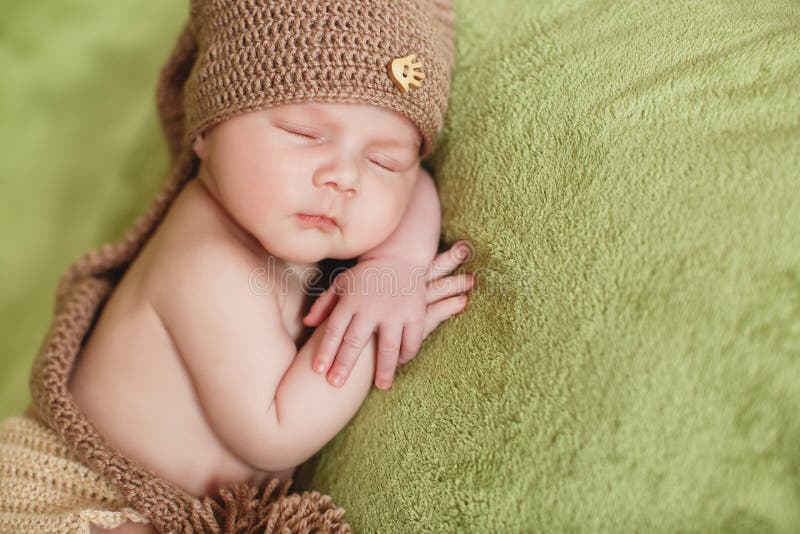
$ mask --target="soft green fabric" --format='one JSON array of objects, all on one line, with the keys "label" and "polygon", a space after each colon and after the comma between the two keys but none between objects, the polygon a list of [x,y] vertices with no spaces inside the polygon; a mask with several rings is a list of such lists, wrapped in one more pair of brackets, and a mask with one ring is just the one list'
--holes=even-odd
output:
[{"label": "soft green fabric", "polygon": [[86,251],[118,237],[146,207],[166,175],[167,159],[156,116],[154,94],[158,71],[173,44],[188,9],[184,3],[158,0],[114,1],[0,0],[0,245],[0,332],[0,418],[22,411],[29,401],[28,377],[33,358],[51,321],[58,278],[69,263]]},{"label": "soft green fabric", "polygon": [[[425,341],[419,357],[403,368],[389,393],[373,389],[355,420],[321,454],[309,486],[331,495],[358,532],[715,532],[800,532],[800,155],[800,10],[795,0],[644,3],[458,0],[458,58],[447,125],[432,166],[440,187],[445,242],[466,238],[475,245],[478,286],[465,313],[450,320]],[[166,160],[152,104],[154,81],[185,14],[184,2],[4,1],[0,10],[0,220],[3,334],[0,338],[0,418],[22,409],[28,400],[26,374],[50,319],[56,279],[72,258],[119,235],[145,207],[163,176]]]},{"label": "soft green fabric", "polygon": [[478,255],[468,268],[481,273],[468,310],[431,335],[418,357],[400,374],[390,394],[374,389],[351,425],[324,450],[309,486],[335,497],[358,532],[800,532],[800,4],[795,0],[732,2],[725,0],[653,2],[463,0],[459,2],[458,57],[446,129],[434,166],[442,198],[444,240],[471,239]]}]

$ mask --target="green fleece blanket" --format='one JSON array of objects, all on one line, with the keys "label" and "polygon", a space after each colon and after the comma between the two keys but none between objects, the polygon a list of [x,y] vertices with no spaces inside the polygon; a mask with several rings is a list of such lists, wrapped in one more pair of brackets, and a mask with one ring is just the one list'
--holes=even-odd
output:
[{"label": "green fleece blanket", "polygon": [[144,0],[133,2],[0,0],[0,246],[0,332],[0,418],[23,410],[29,401],[28,377],[35,354],[53,317],[57,280],[68,264],[87,251],[119,238],[149,204],[167,173],[167,153],[158,125],[154,99],[156,79],[186,15],[185,3]]},{"label": "green fleece blanket", "polygon": [[[441,190],[444,241],[466,238],[474,244],[475,258],[466,267],[479,278],[468,309],[432,334],[389,392],[373,390],[352,423],[307,466],[299,483],[331,495],[358,532],[800,532],[800,54],[800,8],[795,0],[674,2],[458,0],[458,58],[449,113],[438,152],[429,162]],[[51,315],[56,276],[81,252],[117,237],[149,201],[167,165],[151,99],[157,72],[186,13],[182,2],[6,2],[0,20],[0,177],[4,335],[0,341],[0,417],[21,410],[27,401],[27,372]]]}]

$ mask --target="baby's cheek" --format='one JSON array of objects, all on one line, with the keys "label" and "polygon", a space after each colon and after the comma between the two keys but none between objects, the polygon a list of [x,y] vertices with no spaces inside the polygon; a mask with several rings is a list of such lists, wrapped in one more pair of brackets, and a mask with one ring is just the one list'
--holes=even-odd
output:
[{"label": "baby's cheek", "polygon": [[396,199],[392,199],[382,204],[376,202],[376,208],[370,212],[370,221],[366,226],[370,233],[370,239],[374,241],[378,244],[382,242],[392,234],[399,224],[403,216],[405,205]]},{"label": "baby's cheek", "polygon": [[252,232],[261,222],[259,214],[263,212],[264,208],[260,203],[259,197],[240,189],[235,194],[235,200],[231,204],[231,208],[236,212],[230,214],[247,230]]}]

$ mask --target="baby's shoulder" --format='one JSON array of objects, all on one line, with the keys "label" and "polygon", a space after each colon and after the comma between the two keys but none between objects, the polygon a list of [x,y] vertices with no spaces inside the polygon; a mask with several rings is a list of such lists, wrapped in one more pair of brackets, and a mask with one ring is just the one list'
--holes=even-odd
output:
[{"label": "baby's shoulder", "polygon": [[241,292],[249,291],[253,279],[271,274],[267,262],[252,251],[227,229],[195,206],[175,203],[175,210],[171,210],[160,227],[147,262],[145,290],[160,299],[181,297],[182,301],[191,306],[202,300],[203,294],[212,286],[232,288],[235,292],[231,294],[231,299]]},{"label": "baby's shoulder", "polygon": [[217,336],[231,336],[238,332],[251,332],[257,325],[273,341],[283,334],[283,308],[278,291],[262,291],[264,284],[262,278],[266,271],[236,244],[217,236],[204,236],[193,241],[190,246],[180,246],[170,251],[151,272],[147,292],[153,310],[179,347],[205,339],[212,329]]},{"label": "baby's shoulder", "polygon": [[231,287],[241,286],[241,290],[246,290],[251,279],[269,271],[260,260],[239,244],[223,235],[209,234],[193,235],[193,236],[162,251],[150,267],[148,275],[148,285],[152,288],[168,293],[170,288],[187,287],[202,291],[212,285]]}]

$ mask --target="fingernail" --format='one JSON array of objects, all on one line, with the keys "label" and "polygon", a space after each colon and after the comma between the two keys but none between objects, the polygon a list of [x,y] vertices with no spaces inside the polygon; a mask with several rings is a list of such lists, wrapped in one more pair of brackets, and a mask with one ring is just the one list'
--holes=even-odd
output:
[{"label": "fingernail", "polygon": [[319,373],[320,373],[324,372],[325,368],[325,366],[323,362],[316,362],[314,366],[314,370]]},{"label": "fingernail", "polygon": [[343,376],[339,374],[334,374],[332,378],[333,384],[336,386],[341,386],[343,382]]},{"label": "fingernail", "polygon": [[468,259],[468,257],[471,251],[470,247],[465,243],[467,242],[461,242],[458,246],[457,251],[459,254],[460,259],[464,260]]}]

